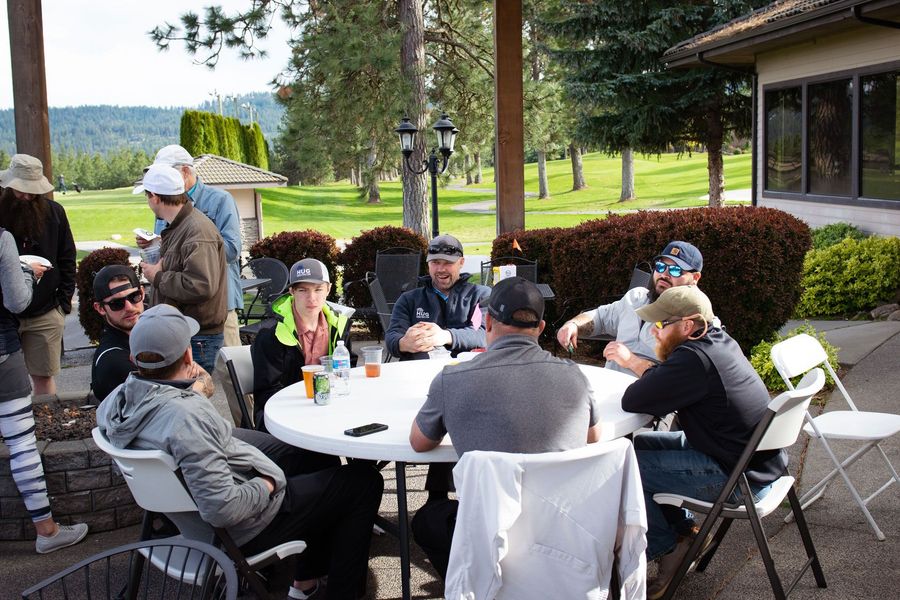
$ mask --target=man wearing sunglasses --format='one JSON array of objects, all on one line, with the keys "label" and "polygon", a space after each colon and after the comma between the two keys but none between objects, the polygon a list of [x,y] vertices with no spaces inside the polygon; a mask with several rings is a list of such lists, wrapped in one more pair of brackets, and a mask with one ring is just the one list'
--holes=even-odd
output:
[{"label": "man wearing sunglasses", "polygon": [[[94,310],[103,317],[105,324],[92,362],[91,385],[94,395],[98,402],[102,401],[117,387],[124,382],[129,374],[136,369],[130,357],[129,335],[144,309],[144,291],[133,269],[126,265],[107,265],[98,271],[93,282]],[[210,376],[195,363],[195,381],[194,390],[211,398],[214,388]]]},{"label": "man wearing sunglasses", "polygon": [[563,348],[577,348],[578,335],[587,336],[606,335],[615,336],[615,340],[608,344],[604,351],[607,368],[630,374],[638,374],[655,363],[656,340],[651,333],[651,324],[641,320],[635,310],[652,302],[668,289],[681,286],[698,284],[703,266],[702,254],[694,245],[683,241],[672,241],[653,260],[653,274],[649,288],[639,287],[629,290],[620,300],[580,314],[566,322],[557,332],[557,340]]},{"label": "man wearing sunglasses", "polygon": [[[648,323],[657,342],[656,353],[662,363],[639,372],[640,378],[626,389],[621,403],[625,411],[663,416],[677,410],[682,431],[639,433],[633,440],[641,475],[648,519],[647,559],[660,559],[658,576],[648,584],[647,597],[652,600],[663,595],[696,534],[691,514],[679,509],[657,504],[652,500],[655,493],[681,494],[712,502],[717,498],[765,411],[770,399],[766,387],[735,341],[713,323],[713,312],[709,298],[695,286],[681,286],[665,290],[654,303],[636,309],[637,316]],[[787,467],[787,456],[783,450],[757,452],[746,472],[754,497],[761,499]]]}]

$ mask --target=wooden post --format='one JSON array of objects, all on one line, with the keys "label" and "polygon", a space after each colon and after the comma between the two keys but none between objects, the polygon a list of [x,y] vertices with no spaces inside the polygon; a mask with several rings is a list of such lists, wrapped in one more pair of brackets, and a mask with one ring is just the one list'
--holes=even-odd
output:
[{"label": "wooden post", "polygon": [[501,234],[524,228],[524,156],[523,101],[522,0],[494,0],[495,100],[495,126],[497,214],[497,234]]},{"label": "wooden post", "polygon": [[7,0],[12,73],[14,110],[16,135],[16,152],[35,156],[42,161],[45,175],[52,182],[52,170],[43,39],[41,0]]}]

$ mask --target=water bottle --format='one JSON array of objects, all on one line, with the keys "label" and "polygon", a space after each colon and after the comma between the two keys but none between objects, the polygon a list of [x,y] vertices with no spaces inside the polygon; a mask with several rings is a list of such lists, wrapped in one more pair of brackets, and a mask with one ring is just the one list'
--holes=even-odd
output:
[{"label": "water bottle", "polygon": [[332,355],[333,373],[333,381],[332,394],[339,397],[346,396],[350,394],[350,354],[343,341],[338,341]]}]

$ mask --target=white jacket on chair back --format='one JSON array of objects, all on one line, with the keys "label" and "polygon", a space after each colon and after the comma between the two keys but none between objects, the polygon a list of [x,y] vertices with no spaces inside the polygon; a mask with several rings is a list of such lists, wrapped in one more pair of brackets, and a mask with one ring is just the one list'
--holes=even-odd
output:
[{"label": "white jacket on chair back", "polygon": [[608,596],[614,555],[617,559],[622,600],[646,598],[646,513],[636,458],[631,442],[622,439],[562,452],[522,454],[476,451],[466,452],[453,471],[460,504],[451,550],[445,589],[446,600],[528,599],[532,598],[603,599]]}]

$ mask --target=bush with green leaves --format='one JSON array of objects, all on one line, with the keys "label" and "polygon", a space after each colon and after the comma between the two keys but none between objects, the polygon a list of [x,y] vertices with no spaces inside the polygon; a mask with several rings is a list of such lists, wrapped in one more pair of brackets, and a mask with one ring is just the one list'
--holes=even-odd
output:
[{"label": "bush with green leaves", "polygon": [[[770,391],[779,392],[786,390],[786,385],[776,369],[771,359],[771,350],[773,346],[782,341],[803,333],[807,334],[817,339],[825,350],[830,364],[834,370],[838,371],[838,359],[837,354],[839,349],[828,342],[823,333],[816,330],[813,326],[806,322],[783,335],[777,334],[768,339],[762,341],[752,348],[750,356],[750,362]],[[833,378],[826,372],[826,386],[830,388],[834,385]],[[791,381],[795,385],[802,378],[801,374]]]},{"label": "bush with green leaves", "polygon": [[801,285],[802,293],[794,315],[800,318],[820,316],[849,315],[872,309],[881,303],[891,301],[900,286],[900,269],[896,268],[900,260],[900,237],[872,237],[859,240],[847,238],[836,244],[819,250],[811,250],[805,257]]},{"label": "bush with green leaves", "polygon": [[813,249],[821,249],[829,247],[838,243],[847,238],[858,240],[864,239],[868,236],[858,228],[847,223],[840,222],[823,226],[812,230]]}]

